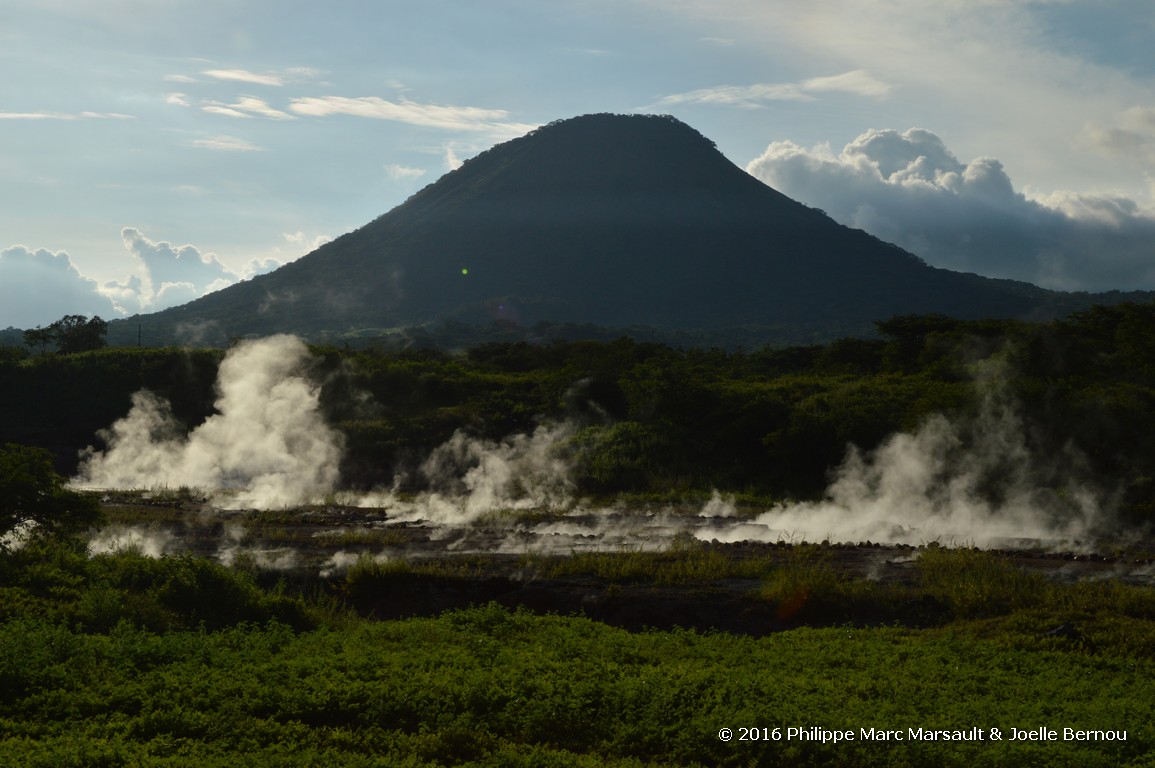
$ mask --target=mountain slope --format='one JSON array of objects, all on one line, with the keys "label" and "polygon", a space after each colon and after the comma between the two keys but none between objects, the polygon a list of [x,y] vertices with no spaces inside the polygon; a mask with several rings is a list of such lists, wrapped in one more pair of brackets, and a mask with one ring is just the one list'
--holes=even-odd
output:
[{"label": "mountain slope", "polygon": [[897,314],[935,312],[966,318],[1041,316],[1090,303],[1022,284],[931,268],[912,255],[785,197],[732,164],[704,136],[670,117],[590,115],[557,122],[484,152],[372,222],[279,269],[174,309],[126,321],[109,336],[142,326],[148,339],[222,339],[240,335],[292,332],[309,335],[414,325],[450,318],[476,323],[530,324],[538,320],[676,329],[719,330],[736,326],[766,326],[768,342],[777,328],[823,337],[869,333],[873,321]]}]

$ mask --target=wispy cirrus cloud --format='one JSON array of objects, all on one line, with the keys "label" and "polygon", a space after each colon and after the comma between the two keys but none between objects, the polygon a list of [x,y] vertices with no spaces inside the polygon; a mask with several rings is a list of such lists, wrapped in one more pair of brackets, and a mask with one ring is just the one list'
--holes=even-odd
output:
[{"label": "wispy cirrus cloud", "polygon": [[119,113],[111,113],[88,111],[73,113],[37,111],[35,112],[0,112],[0,119],[15,120],[54,120],[71,121],[97,119],[133,120],[136,116]]},{"label": "wispy cirrus cloud", "polygon": [[275,108],[262,99],[250,96],[242,96],[235,102],[230,104],[214,101],[206,101],[201,108],[205,112],[227,116],[242,118],[261,117],[278,120],[294,120],[295,116]]},{"label": "wispy cirrus cloud", "polygon": [[711,104],[744,108],[758,108],[771,101],[813,101],[819,99],[816,94],[836,92],[875,98],[882,98],[888,95],[892,86],[862,70],[853,70],[836,75],[811,78],[802,81],[767,84],[756,84],[743,86],[723,85],[665,96],[657,102],[658,107],[682,104]]},{"label": "wispy cirrus cloud", "polygon": [[224,151],[240,151],[245,152],[264,151],[263,147],[237,137],[222,135],[191,141],[192,146],[205,149]]},{"label": "wispy cirrus cloud", "polygon": [[[200,74],[218,80],[239,82],[276,87],[280,87],[290,83],[306,82],[315,80],[325,73],[321,70],[310,67],[289,67],[280,70],[259,73],[237,68],[227,69],[217,68],[202,70]],[[168,76],[167,80],[178,82],[196,82],[194,78],[184,75]]]},{"label": "wispy cirrus cloud", "polygon": [[262,85],[279,87],[285,84],[283,76],[276,74],[261,74],[242,69],[210,69],[200,72],[206,76],[220,80],[234,81]]},{"label": "wispy cirrus cloud", "polygon": [[481,131],[510,136],[520,135],[534,129],[537,125],[508,122],[509,115],[506,110],[471,107],[450,106],[418,103],[405,99],[395,102],[378,97],[352,97],[326,96],[297,98],[292,100],[290,110],[296,114],[317,117],[336,115],[346,115],[400,122],[414,125],[451,130]]}]

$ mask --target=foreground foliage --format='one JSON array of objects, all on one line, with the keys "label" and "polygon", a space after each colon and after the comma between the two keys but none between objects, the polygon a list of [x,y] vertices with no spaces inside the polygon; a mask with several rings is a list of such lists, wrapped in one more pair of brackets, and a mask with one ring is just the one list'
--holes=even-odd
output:
[{"label": "foreground foliage", "polygon": [[65,479],[54,472],[51,454],[46,450],[11,444],[0,446],[0,552],[4,551],[13,540],[28,535],[56,535],[73,533],[96,523],[102,516],[95,500],[65,487]]},{"label": "foreground foliage", "polygon": [[[381,622],[358,619],[324,599],[258,589],[251,574],[188,558],[149,559],[133,553],[87,557],[75,547],[39,541],[0,564],[0,765],[45,766],[199,765],[210,766],[434,765],[541,766],[924,764],[955,766],[1030,764],[1095,766],[1150,765],[1155,743],[1155,649],[1151,642],[1155,605],[1150,588],[1051,584],[1013,577],[1013,568],[984,553],[934,551],[921,572],[921,589],[951,605],[952,618],[941,626],[918,630],[898,626],[806,628],[757,637],[686,631],[631,633],[578,617],[540,616],[491,604],[429,618]],[[1126,741],[925,741],[909,736],[916,730],[1040,729],[1126,732]],[[766,599],[778,600],[785,583],[804,584],[814,597],[834,600],[850,588],[822,572],[812,550],[803,550],[797,561],[766,571]],[[683,572],[657,559],[653,579],[712,578],[726,569],[707,559]],[[721,741],[721,729],[782,728],[781,740]],[[852,742],[786,737],[788,728],[852,730]],[[866,740],[861,729],[901,730],[902,742]],[[1075,619],[1083,629],[1078,637],[1047,631],[1056,621]],[[639,557],[613,578],[647,578]],[[575,570],[606,568],[606,563],[586,562]]]}]

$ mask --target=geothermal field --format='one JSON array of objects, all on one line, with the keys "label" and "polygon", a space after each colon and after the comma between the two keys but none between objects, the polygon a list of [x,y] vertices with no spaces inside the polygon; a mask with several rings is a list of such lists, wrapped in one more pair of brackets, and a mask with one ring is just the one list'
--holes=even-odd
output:
[{"label": "geothermal field", "polygon": [[[1118,555],[1132,544],[1111,533],[1108,497],[1088,482],[1060,495],[1034,484],[1041,459],[1030,454],[1017,415],[994,386],[983,397],[976,444],[964,447],[957,427],[940,415],[928,419],[915,432],[895,434],[870,453],[851,449],[820,501],[751,503],[721,491],[669,504],[651,500],[582,498],[575,493],[563,447],[575,428],[570,423],[544,423],[532,432],[490,442],[459,432],[420,462],[421,491],[399,491],[397,487],[355,492],[341,489],[339,474],[341,438],[319,413],[318,387],[301,372],[309,351],[295,337],[279,336],[237,346],[219,368],[217,413],[187,433],[176,425],[166,401],[144,390],[134,395],[132,410],[103,433],[107,448],[88,452],[72,485],[100,493],[111,522],[89,538],[93,553],[131,548],[153,556],[188,553],[273,571],[331,577],[361,559],[382,563],[493,556],[495,564],[591,552],[660,552],[692,544],[724,552],[777,551],[804,544],[821,544],[839,552],[840,568],[869,579],[899,574],[926,546],[992,549],[1059,576],[1086,574],[1146,582],[1153,572],[1146,558]],[[1011,477],[997,505],[981,496],[980,486],[993,467]]]}]

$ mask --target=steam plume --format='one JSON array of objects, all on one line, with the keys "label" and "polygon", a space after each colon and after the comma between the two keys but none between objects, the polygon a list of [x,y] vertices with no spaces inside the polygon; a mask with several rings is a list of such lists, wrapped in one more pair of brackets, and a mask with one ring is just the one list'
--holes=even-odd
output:
[{"label": "steam plume", "polygon": [[428,482],[430,490],[411,501],[402,501],[391,493],[370,495],[359,499],[357,505],[385,507],[392,519],[466,525],[486,513],[506,509],[534,509],[566,506],[572,502],[573,484],[570,478],[570,465],[559,448],[572,432],[571,424],[541,425],[531,434],[515,434],[499,442],[472,437],[461,431],[456,432],[447,442],[437,447],[422,464],[419,472]]},{"label": "steam plume", "polygon": [[166,401],[147,391],[136,392],[130,413],[101,434],[109,447],[103,453],[88,449],[75,482],[81,485],[124,488],[164,486],[202,488],[214,493],[212,502],[219,507],[277,508],[306,503],[327,494],[335,486],[342,449],[341,436],[325,424],[318,408],[318,389],[302,373],[309,352],[296,337],[282,335],[240,344],[227,355],[218,372],[216,413],[185,436]]},{"label": "steam plume", "polygon": [[822,501],[784,505],[763,513],[747,524],[711,526],[694,532],[698,538],[726,541],[753,540],[864,541],[917,544],[933,541],[957,545],[1002,546],[1021,539],[1076,545],[1091,535],[1108,510],[1104,494],[1081,480],[1079,456],[1072,450],[1042,459],[1031,452],[1022,420],[1010,398],[989,379],[983,383],[980,411],[973,421],[952,422],[938,413],[928,418],[916,432],[894,434],[869,455],[852,446]]}]

